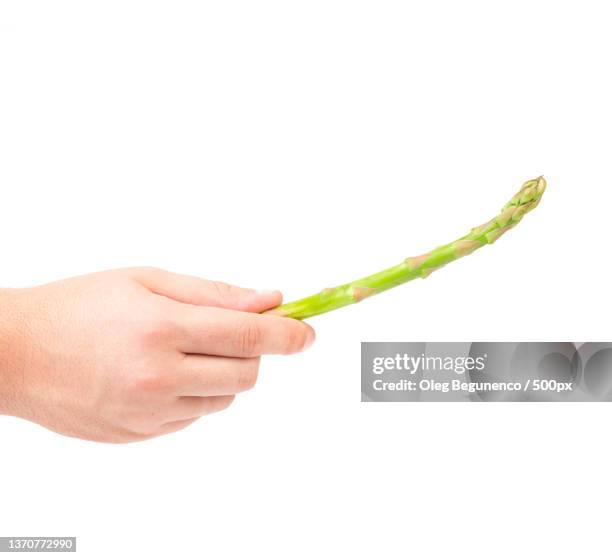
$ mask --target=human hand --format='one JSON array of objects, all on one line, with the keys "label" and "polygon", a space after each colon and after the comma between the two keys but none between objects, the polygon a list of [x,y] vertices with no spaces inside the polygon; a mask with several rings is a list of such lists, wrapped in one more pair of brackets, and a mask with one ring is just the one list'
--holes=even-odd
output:
[{"label": "human hand", "polygon": [[133,268],[102,272],[69,279],[33,288],[0,290],[0,413],[22,417],[66,435],[106,442],[125,442],[141,440],[182,429],[203,415],[228,408],[237,393],[253,387],[257,378],[260,354],[293,354],[307,348],[315,340],[312,328],[300,321],[258,313],[281,303],[279,292],[259,292],[152,268]]}]

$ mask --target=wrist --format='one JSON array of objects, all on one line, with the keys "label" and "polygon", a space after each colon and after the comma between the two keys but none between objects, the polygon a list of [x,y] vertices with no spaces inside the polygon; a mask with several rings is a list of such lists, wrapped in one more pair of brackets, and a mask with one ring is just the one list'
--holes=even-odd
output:
[{"label": "wrist", "polygon": [[0,414],[14,414],[19,402],[19,383],[18,379],[23,370],[19,363],[19,349],[23,335],[22,321],[16,300],[18,289],[0,289]]}]

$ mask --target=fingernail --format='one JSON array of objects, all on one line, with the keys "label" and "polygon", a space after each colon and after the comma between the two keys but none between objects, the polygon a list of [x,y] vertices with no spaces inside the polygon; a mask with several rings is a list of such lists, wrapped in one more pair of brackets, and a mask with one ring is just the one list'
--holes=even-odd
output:
[{"label": "fingernail", "polygon": [[259,289],[255,291],[255,295],[256,294],[260,296],[269,296],[278,294],[280,292],[277,290],[261,290]]},{"label": "fingernail", "polygon": [[314,330],[310,329],[309,328],[307,336],[306,341],[302,350],[306,350],[307,349],[314,343],[315,339],[315,335]]}]

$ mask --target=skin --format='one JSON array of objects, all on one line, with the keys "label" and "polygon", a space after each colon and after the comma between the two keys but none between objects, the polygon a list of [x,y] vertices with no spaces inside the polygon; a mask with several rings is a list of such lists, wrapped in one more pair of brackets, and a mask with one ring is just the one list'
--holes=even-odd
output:
[{"label": "skin", "polygon": [[138,441],[180,430],[204,415],[225,409],[232,403],[236,394],[254,387],[262,354],[289,354],[302,351],[314,342],[314,330],[298,320],[259,313],[281,304],[281,295],[278,291],[261,292],[151,268],[133,268],[96,273],[27,289],[0,289],[0,413],[30,420],[62,434],[91,440],[116,443]]}]

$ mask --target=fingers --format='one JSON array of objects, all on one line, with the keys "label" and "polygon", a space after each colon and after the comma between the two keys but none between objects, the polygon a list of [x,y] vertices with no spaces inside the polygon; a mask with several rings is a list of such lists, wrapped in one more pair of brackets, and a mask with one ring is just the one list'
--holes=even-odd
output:
[{"label": "fingers", "polygon": [[163,435],[183,429],[193,423],[200,417],[227,409],[234,400],[234,395],[229,396],[199,397],[180,397],[172,410],[172,416],[170,420],[157,428],[156,435]]},{"label": "fingers", "polygon": [[210,356],[186,355],[176,373],[177,377],[177,395],[184,396],[214,396],[235,394],[253,388],[257,380],[260,361],[259,357],[253,358],[230,358]]},{"label": "fingers", "polygon": [[227,409],[234,400],[235,395],[225,395],[221,396],[199,397],[175,397],[162,408],[157,408],[153,416],[140,417],[131,428],[132,432],[149,437],[168,433],[183,428],[203,416]]},{"label": "fingers", "polygon": [[172,415],[169,422],[197,419],[199,417],[221,411],[227,409],[234,400],[235,395],[227,395],[225,396],[199,397],[180,397],[173,406],[171,413]]},{"label": "fingers", "polygon": [[282,301],[282,294],[277,291],[259,291],[237,287],[222,282],[206,280],[201,278],[178,274],[155,268],[136,268],[128,271],[136,280],[154,293],[185,303],[194,305],[219,307],[258,313],[279,305]]},{"label": "fingers", "polygon": [[155,425],[155,430],[158,434],[170,432],[188,425],[199,417],[226,409],[233,402],[236,393],[252,388],[256,382],[259,364],[259,358],[244,359],[234,358],[192,356],[188,355],[183,360],[174,375],[176,388],[178,395],[172,397],[170,401],[159,410],[159,417],[164,423]]},{"label": "fingers", "polygon": [[265,354],[290,354],[302,351],[312,344],[315,337],[314,330],[306,324],[297,320],[270,315],[263,315],[217,308],[182,305],[176,305],[174,319],[180,331],[177,337],[177,349],[185,353],[237,357],[253,357]]},{"label": "fingers", "polygon": [[169,422],[164,424],[158,428],[154,435],[158,436],[176,432],[185,428],[200,418],[201,417],[195,417],[185,420],[181,420]]}]

